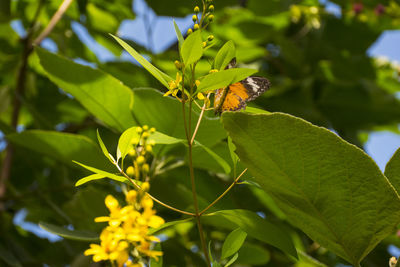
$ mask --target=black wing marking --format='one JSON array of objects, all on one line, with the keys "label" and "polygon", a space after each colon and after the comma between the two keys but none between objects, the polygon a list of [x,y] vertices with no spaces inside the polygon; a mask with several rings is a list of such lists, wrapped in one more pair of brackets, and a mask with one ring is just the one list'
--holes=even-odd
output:
[{"label": "black wing marking", "polygon": [[250,76],[240,82],[245,86],[245,87],[249,96],[250,97],[245,100],[248,102],[253,100],[262,94],[267,90],[270,88],[270,82],[267,78],[261,77]]},{"label": "black wing marking", "polygon": [[234,57],[225,68],[226,69],[231,69],[236,67],[236,57]]}]

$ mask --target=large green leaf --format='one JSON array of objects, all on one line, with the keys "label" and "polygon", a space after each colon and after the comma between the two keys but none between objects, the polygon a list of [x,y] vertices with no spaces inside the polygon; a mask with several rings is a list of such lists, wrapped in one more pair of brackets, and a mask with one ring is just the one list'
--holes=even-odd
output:
[{"label": "large green leaf", "polygon": [[87,137],[74,134],[63,133],[51,131],[33,130],[30,130],[19,133],[9,134],[6,138],[11,142],[18,145],[32,150],[63,162],[70,165],[77,166],[71,162],[73,159],[95,167],[110,170],[113,168],[111,164],[103,154],[95,143]]},{"label": "large green leaf", "polygon": [[289,235],[284,230],[277,226],[262,218],[252,211],[246,210],[236,209],[234,210],[223,210],[208,214],[203,216],[202,219],[205,223],[210,224],[229,229],[236,229],[238,226],[250,236],[280,249],[286,253],[297,258],[297,253]]},{"label": "large green leaf", "polygon": [[133,100],[133,96],[131,90],[115,78],[101,71],[85,66],[81,65],[55,54],[50,53],[45,50],[40,48],[35,49],[40,59],[40,63],[51,81],[78,100],[84,107],[96,117],[102,121],[107,125],[121,132],[125,129],[135,124],[135,123],[129,111],[129,108]]},{"label": "large green leaf", "polygon": [[385,174],[398,193],[399,195],[400,191],[400,149],[398,149],[387,164],[385,168]]},{"label": "large green leaf", "polygon": [[276,203],[287,215],[289,221],[323,246],[331,250],[354,265],[359,266],[360,261],[383,239],[392,232],[400,221],[400,203],[398,195],[374,162],[360,149],[344,141],[332,132],[313,125],[301,119],[285,114],[258,115],[228,112],[223,114],[223,122],[237,148],[236,152],[241,160],[254,176],[262,188],[273,198]]}]

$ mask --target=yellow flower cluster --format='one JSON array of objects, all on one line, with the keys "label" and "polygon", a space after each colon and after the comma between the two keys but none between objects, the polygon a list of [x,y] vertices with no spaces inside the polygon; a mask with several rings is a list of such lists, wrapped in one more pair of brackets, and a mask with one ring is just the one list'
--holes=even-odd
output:
[{"label": "yellow flower cluster", "polygon": [[153,146],[155,145],[155,141],[148,138],[157,130],[154,128],[149,128],[146,124],[142,127],[137,127],[136,130],[139,135],[139,138],[134,138],[131,142],[132,148],[128,153],[132,158],[132,166],[129,166],[126,170],[126,174],[138,180],[147,181],[150,168],[149,164],[146,163],[149,159],[153,150]]},{"label": "yellow flower cluster", "polygon": [[[91,244],[89,249],[84,252],[85,256],[93,255],[93,261],[97,262],[107,260],[111,261],[113,265],[120,267],[124,266],[139,267],[144,266],[143,259],[148,256],[158,260],[157,257],[162,255],[162,251],[151,251],[151,242],[161,242],[156,236],[148,235],[149,227],[153,228],[157,228],[164,224],[164,220],[155,214],[155,210],[153,210],[153,202],[151,198],[143,192],[139,192],[132,190],[126,193],[127,206],[121,207],[117,199],[110,195],[106,196],[105,203],[110,212],[109,216],[96,217],[95,222],[108,222],[108,226],[104,228],[100,236],[100,245],[96,244]],[[148,183],[143,183],[141,187],[149,188]]]}]

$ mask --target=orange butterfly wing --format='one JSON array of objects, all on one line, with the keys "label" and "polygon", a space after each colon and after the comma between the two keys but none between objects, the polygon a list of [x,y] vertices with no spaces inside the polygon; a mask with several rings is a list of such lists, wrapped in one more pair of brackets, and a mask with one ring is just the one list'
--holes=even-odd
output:
[{"label": "orange butterfly wing", "polygon": [[[226,111],[232,111],[239,110],[245,107],[246,102],[249,97],[247,90],[241,82],[236,83],[231,85],[224,89],[218,89],[215,95],[214,106],[216,113],[220,113]],[[222,106],[221,101],[223,101]]]}]

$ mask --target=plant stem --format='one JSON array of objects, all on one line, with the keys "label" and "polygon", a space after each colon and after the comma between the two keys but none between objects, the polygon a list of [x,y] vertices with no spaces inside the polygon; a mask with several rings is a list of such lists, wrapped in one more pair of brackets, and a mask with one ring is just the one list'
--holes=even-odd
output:
[{"label": "plant stem", "polygon": [[199,213],[200,217],[205,212],[212,207],[221,199],[228,193],[239,180],[245,173],[247,171],[247,167],[233,182],[222,194],[215,199],[212,203]]},{"label": "plant stem", "polygon": [[[191,216],[196,216],[196,214],[189,212],[184,211],[171,206],[159,200],[147,192],[145,193],[154,201],[167,208],[180,213]],[[117,167],[122,175],[130,181],[138,190],[142,191],[142,189],[135,181],[135,180],[128,176],[118,165],[119,164],[114,163]]]},{"label": "plant stem", "polygon": [[[199,116],[199,118],[196,125],[195,129],[190,142],[192,143],[190,144],[193,144],[195,137],[197,133],[202,119],[204,114],[204,112],[206,108],[206,104],[204,103],[203,107],[201,108],[201,112]],[[210,94],[210,92],[207,96],[207,100],[209,98]]]}]

